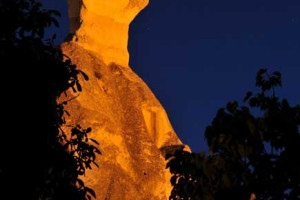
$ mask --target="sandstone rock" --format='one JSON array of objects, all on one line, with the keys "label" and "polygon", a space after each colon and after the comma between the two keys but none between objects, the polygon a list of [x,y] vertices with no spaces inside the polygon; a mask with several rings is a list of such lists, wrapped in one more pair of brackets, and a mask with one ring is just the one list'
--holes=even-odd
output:
[{"label": "sandstone rock", "polygon": [[147,5],[149,0],[110,0],[112,1],[104,0],[68,0],[70,23],[70,33],[74,35],[73,40],[77,41],[78,44],[88,50],[90,50],[101,56],[102,60],[107,64],[111,62],[115,62],[121,65],[128,66],[129,56],[127,49],[129,25],[136,15]]},{"label": "sandstone rock", "polygon": [[[90,80],[86,82],[81,80],[83,90],[78,97],[69,102],[66,109],[71,113],[71,117],[67,117],[68,123],[72,125],[79,124],[85,128],[92,127],[92,137],[100,142],[100,149],[103,154],[96,159],[100,167],[89,170],[84,178],[85,183],[96,191],[98,200],[164,200],[168,199],[171,189],[170,180],[170,173],[165,168],[166,164],[161,150],[176,147],[183,145],[176,135],[171,125],[164,109],[148,87],[131,69],[128,65],[129,55],[127,50],[128,28],[131,21],[147,4],[149,0],[69,0],[69,13],[71,24],[72,41],[65,42],[62,46],[63,52],[71,58],[72,62],[89,76]],[[60,97],[64,99],[69,99],[76,95],[69,91],[67,96]]]}]

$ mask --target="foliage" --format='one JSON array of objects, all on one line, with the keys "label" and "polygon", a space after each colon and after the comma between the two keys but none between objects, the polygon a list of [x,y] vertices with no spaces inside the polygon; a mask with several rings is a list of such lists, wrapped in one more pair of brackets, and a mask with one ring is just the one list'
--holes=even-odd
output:
[{"label": "foliage", "polygon": [[0,47],[1,69],[2,78],[0,83],[2,91],[2,116],[3,122],[0,143],[0,199],[55,199],[59,200],[72,199],[76,200],[91,199],[95,194],[92,189],[85,186],[80,177],[85,174],[85,169],[90,169],[93,162],[96,166],[95,158],[100,152],[93,144],[98,145],[97,141],[88,138],[88,134],[92,129],[83,129],[78,125],[72,128],[70,134],[64,132],[61,127],[67,124],[63,116],[67,112],[64,108],[68,101],[57,104],[58,97],[71,87],[74,92],[80,92],[82,88],[79,82],[79,75],[88,80],[87,75],[72,64],[71,60],[64,55],[61,50],[53,45],[54,36],[49,40],[44,39],[45,28],[54,25],[59,26],[55,17],[60,15],[57,11],[41,9],[42,4],[33,0],[0,0],[0,18],[2,27],[0,33]]},{"label": "foliage", "polygon": [[[294,200],[300,198],[300,163],[298,159],[300,152],[300,135],[299,131],[300,123],[300,105],[291,106],[286,99],[280,100],[275,93],[275,88],[281,85],[281,73],[277,72],[269,75],[266,69],[262,69],[257,73],[256,82],[256,86],[260,88],[260,92],[255,95],[248,91],[243,101],[248,103],[249,107],[239,105],[237,101],[228,103],[226,107],[219,110],[211,125],[206,128],[205,136],[207,140],[210,150],[210,155],[206,157],[203,153],[199,154],[179,151],[173,156],[169,155],[169,161],[168,166],[173,174],[171,182],[174,187],[170,199],[216,200],[223,199],[250,200],[251,194],[255,194],[256,199],[265,200]],[[262,114],[262,116],[254,116],[249,109],[258,109]]]}]

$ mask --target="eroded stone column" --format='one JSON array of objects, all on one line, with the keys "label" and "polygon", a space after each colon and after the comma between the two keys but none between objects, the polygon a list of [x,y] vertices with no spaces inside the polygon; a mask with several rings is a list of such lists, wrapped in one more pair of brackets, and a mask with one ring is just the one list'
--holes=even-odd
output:
[{"label": "eroded stone column", "polygon": [[[80,80],[83,90],[78,97],[69,102],[66,109],[71,113],[70,117],[66,116],[68,124],[74,125],[79,124],[83,127],[91,127],[93,131],[91,137],[99,141],[102,155],[97,157],[97,161],[100,167],[88,171],[84,180],[87,185],[95,190],[98,200],[167,200],[171,192],[170,173],[165,168],[165,162],[161,149],[165,150],[183,145],[172,128],[165,110],[145,83],[128,67],[129,55],[127,49],[129,24],[140,11],[148,4],[148,0],[68,0],[70,21],[71,40],[62,44],[62,51],[71,58],[73,63],[89,76],[89,81]],[[67,96],[62,96],[61,99],[69,99],[76,95],[69,91]]]}]

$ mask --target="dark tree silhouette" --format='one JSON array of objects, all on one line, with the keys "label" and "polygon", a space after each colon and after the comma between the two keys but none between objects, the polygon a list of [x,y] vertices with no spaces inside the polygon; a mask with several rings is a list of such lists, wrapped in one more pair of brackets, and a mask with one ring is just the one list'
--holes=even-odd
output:
[{"label": "dark tree silhouette", "polygon": [[57,103],[58,97],[71,87],[75,91],[81,92],[81,87],[77,77],[81,75],[87,80],[87,75],[76,68],[67,57],[62,54],[61,50],[53,45],[53,39],[44,40],[44,29],[54,24],[58,27],[58,21],[54,18],[60,14],[54,10],[46,10],[41,8],[42,5],[34,0],[0,0],[0,19],[1,23],[0,38],[1,88],[1,114],[0,161],[0,199],[37,199],[42,200],[47,199],[64,200],[68,199],[77,200],[91,199],[95,194],[91,188],[86,187],[80,178],[93,162],[96,166],[95,157],[101,152],[92,144],[98,145],[97,141],[87,138],[91,128],[83,129],[78,125],[72,128],[70,133],[65,133],[61,127],[66,123],[62,115],[67,111],[63,108],[67,102]]},{"label": "dark tree silhouette", "polygon": [[[174,187],[170,199],[215,200],[223,199],[240,200],[249,200],[251,195],[257,199],[262,200],[291,200],[300,199],[300,163],[299,159],[300,151],[300,105],[291,106],[286,99],[280,100],[275,93],[275,88],[281,85],[281,73],[275,72],[270,75],[265,68],[257,72],[256,82],[256,86],[260,88],[260,92],[254,95],[249,91],[246,95],[244,101],[248,103],[250,107],[244,106],[239,107],[238,102],[232,102],[228,103],[226,108],[221,108],[218,112],[211,125],[206,128],[205,137],[207,140],[210,151],[210,155],[178,151],[173,155],[168,155],[169,162],[167,166],[173,175],[171,181]],[[250,113],[254,109],[262,115],[256,116]]]}]

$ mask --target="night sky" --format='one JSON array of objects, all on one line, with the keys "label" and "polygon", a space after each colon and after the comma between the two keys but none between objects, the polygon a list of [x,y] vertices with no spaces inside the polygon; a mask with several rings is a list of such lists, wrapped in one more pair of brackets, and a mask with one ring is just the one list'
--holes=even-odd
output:
[{"label": "night sky", "polygon": [[[163,105],[178,136],[195,151],[207,150],[203,134],[206,126],[210,124],[218,109],[224,106],[229,101],[236,100],[241,101],[247,91],[255,88],[255,74],[261,68],[267,68],[272,71],[277,70],[283,73],[283,87],[277,90],[277,94],[288,99],[292,105],[300,104],[300,0],[150,0],[148,7],[139,14],[130,27],[129,51],[131,55],[130,65],[133,69],[148,85]],[[41,0],[47,8],[53,8],[58,10],[63,14],[59,21],[61,25],[58,29],[51,28],[47,34],[57,33],[57,45],[61,42],[68,32],[67,3],[63,0]]]}]

